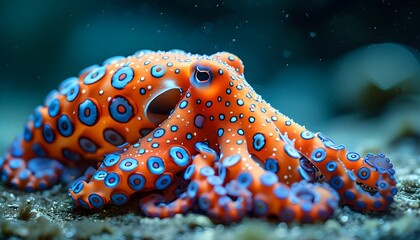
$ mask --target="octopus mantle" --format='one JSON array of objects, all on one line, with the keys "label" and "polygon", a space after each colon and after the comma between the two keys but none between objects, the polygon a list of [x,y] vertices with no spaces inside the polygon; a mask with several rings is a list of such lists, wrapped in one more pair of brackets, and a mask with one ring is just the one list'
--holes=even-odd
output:
[{"label": "octopus mantle", "polygon": [[[316,222],[328,219],[340,201],[358,211],[381,211],[389,208],[397,191],[393,168],[388,158],[381,154],[362,157],[356,152],[347,151],[343,145],[338,145],[321,133],[313,133],[279,112],[263,100],[244,79],[242,60],[232,54],[223,51],[210,56],[194,55],[177,50],[167,52],[142,50],[129,57],[114,57],[107,60],[100,66],[96,65],[81,71],[78,77],[68,78],[47,96],[43,105],[36,108],[29,117],[22,135],[17,137],[10,149],[0,160],[1,181],[15,188],[27,191],[43,190],[61,181],[73,183],[69,190],[69,195],[76,205],[88,208],[99,208],[109,203],[121,205],[127,202],[132,194],[142,191],[144,196],[140,202],[141,209],[147,216],[168,217],[194,209],[217,221],[226,222],[239,221],[246,215],[275,217],[282,221]],[[95,170],[92,166],[95,161],[100,163]],[[73,179],[87,169],[83,177]]]}]

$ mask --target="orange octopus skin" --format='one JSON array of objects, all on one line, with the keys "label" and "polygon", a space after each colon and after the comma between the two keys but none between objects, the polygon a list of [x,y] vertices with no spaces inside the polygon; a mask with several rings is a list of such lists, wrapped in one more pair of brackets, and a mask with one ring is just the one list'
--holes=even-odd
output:
[{"label": "orange octopus skin", "polygon": [[2,181],[16,188],[29,191],[46,189],[61,180],[68,181],[89,165],[89,160],[102,162],[96,170],[89,168],[85,175],[74,181],[68,193],[78,207],[98,208],[110,203],[118,205],[126,203],[131,195],[137,192],[143,192],[145,196],[140,202],[141,209],[146,215],[154,217],[171,217],[178,213],[185,213],[194,207],[216,221],[227,223],[240,220],[248,215],[277,218],[282,221],[314,222],[328,219],[340,201],[358,211],[381,211],[389,208],[397,191],[392,164],[383,154],[374,155],[369,154],[364,158],[354,152],[347,152],[343,145],[337,145],[321,133],[312,133],[280,113],[261,98],[245,80],[243,62],[233,54],[222,52],[209,56],[193,55],[177,50],[168,52],[140,51],[128,58],[114,57],[104,62],[103,66],[95,66],[81,72],[79,77],[66,80],[46,98],[44,105],[37,108],[27,122],[23,136],[17,138],[10,150],[0,161]]}]

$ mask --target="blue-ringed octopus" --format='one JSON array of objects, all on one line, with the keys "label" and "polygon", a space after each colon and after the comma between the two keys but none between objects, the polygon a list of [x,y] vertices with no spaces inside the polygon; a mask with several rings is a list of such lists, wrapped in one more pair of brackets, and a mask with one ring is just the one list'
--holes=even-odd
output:
[{"label": "blue-ringed octopus", "polygon": [[[215,221],[227,223],[240,220],[246,216],[273,217],[285,222],[314,222],[328,219],[340,202],[357,211],[380,211],[389,209],[397,190],[393,166],[384,154],[361,156],[334,142],[323,134],[310,131],[279,112],[261,98],[245,80],[243,62],[232,53],[222,52],[211,55],[195,55],[178,50],[158,51],[141,50],[129,57],[115,56],[100,64],[83,69],[78,76],[67,79],[47,95],[43,104],[37,107],[27,120],[23,134],[17,137],[7,153],[0,159],[1,181],[14,188],[29,191],[44,190],[61,181],[73,182],[68,192],[75,205],[87,208],[99,208],[111,203],[117,205],[125,204],[134,193],[141,192],[140,208],[147,216],[164,218],[195,210],[208,216]],[[85,174],[76,179],[82,171],[87,169]],[[97,168],[91,166],[96,162]]]}]

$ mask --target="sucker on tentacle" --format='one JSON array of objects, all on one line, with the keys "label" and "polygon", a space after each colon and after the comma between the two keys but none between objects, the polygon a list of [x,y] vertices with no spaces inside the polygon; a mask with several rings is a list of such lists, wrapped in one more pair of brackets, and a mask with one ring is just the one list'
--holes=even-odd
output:
[{"label": "sucker on tentacle", "polygon": [[[140,202],[140,208],[148,217],[169,217],[195,209],[218,222],[228,223],[240,220],[246,216],[273,217],[283,221],[313,222],[324,221],[330,217],[340,201],[358,211],[380,211],[389,209],[397,190],[393,166],[384,154],[369,154],[363,158],[357,153],[347,151],[343,145],[338,145],[321,133],[314,133],[295,123],[264,101],[245,80],[243,62],[233,54],[222,52],[210,56],[193,55],[177,50],[167,52],[142,50],[129,57],[114,57],[107,60],[101,66],[97,65],[82,70],[79,76],[67,79],[47,96],[42,106],[37,107],[25,125],[24,134],[16,139],[5,156],[0,158],[1,181],[15,188],[30,191],[46,189],[60,181],[72,181],[84,169],[88,169],[84,175],[73,182],[68,194],[76,205],[88,208],[99,208],[107,204],[124,205],[134,193],[141,192],[145,195]],[[96,169],[92,167],[95,161],[100,163]]]}]

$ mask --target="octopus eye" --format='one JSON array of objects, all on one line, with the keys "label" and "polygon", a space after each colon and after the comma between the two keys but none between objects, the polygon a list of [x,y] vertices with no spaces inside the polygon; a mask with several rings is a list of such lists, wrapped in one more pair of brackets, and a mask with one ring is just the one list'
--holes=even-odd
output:
[{"label": "octopus eye", "polygon": [[209,69],[201,66],[197,66],[195,69],[193,74],[190,79],[191,83],[197,87],[205,87],[209,85],[212,79],[211,73]]}]

